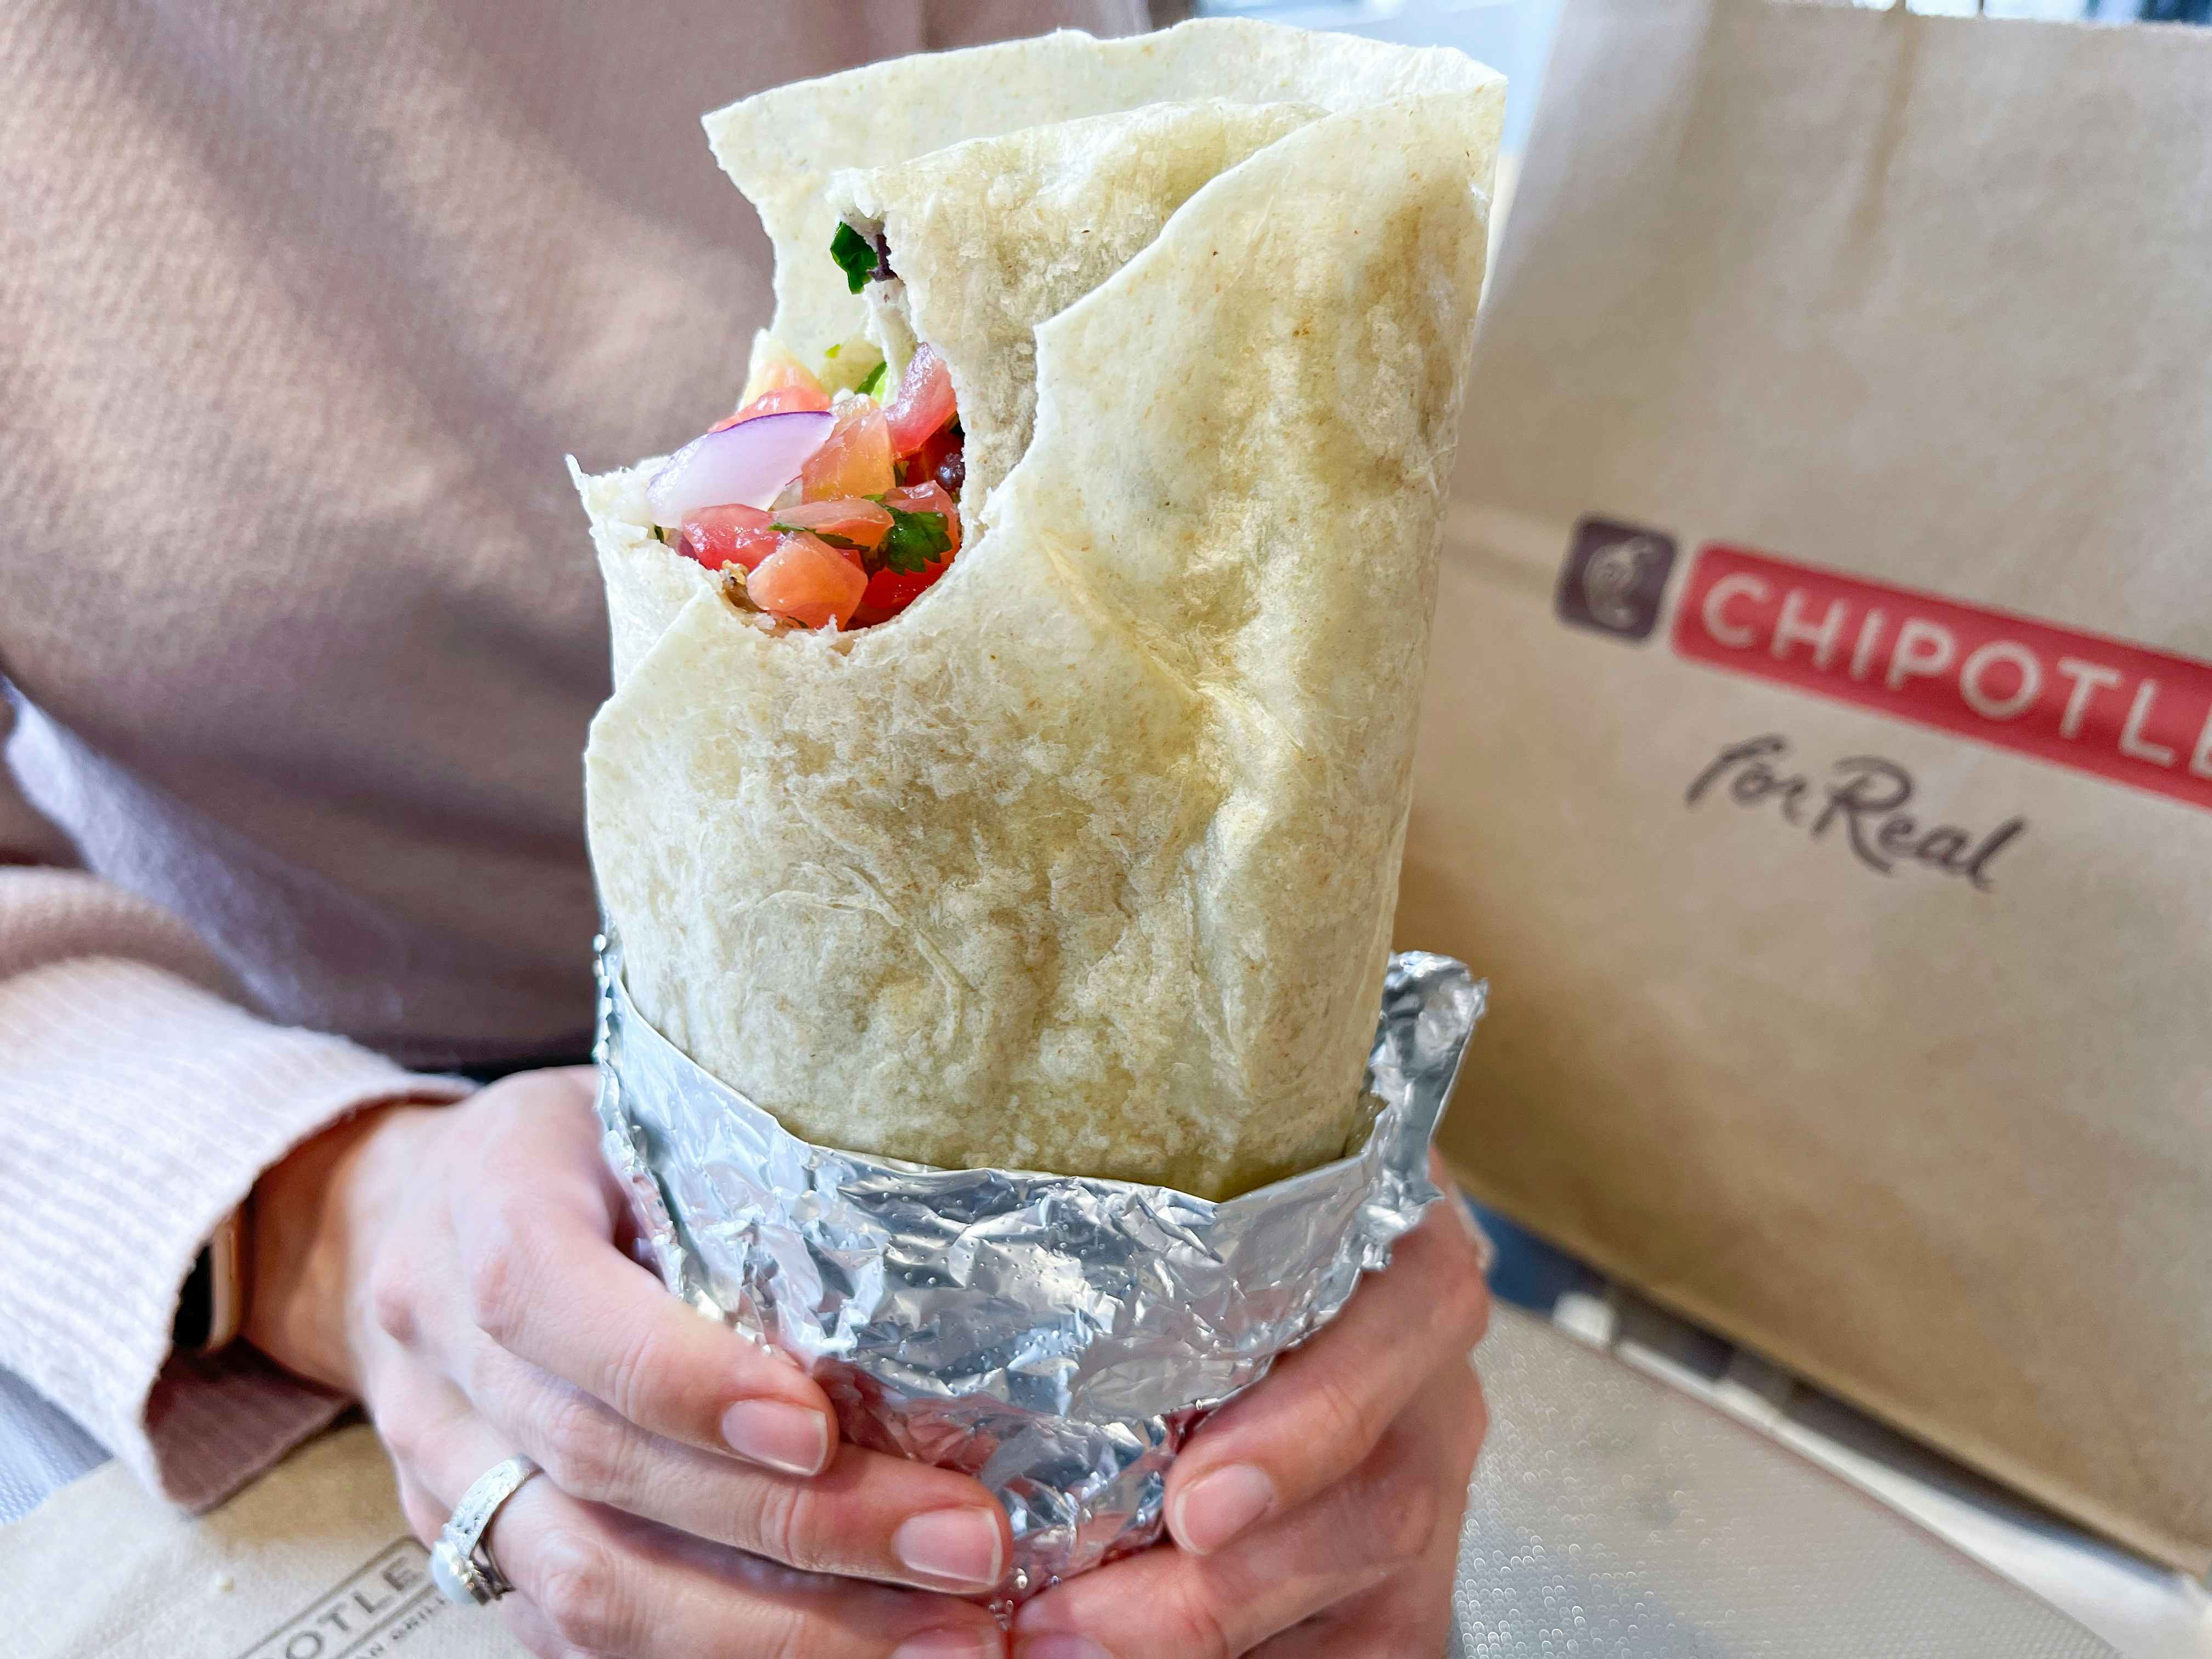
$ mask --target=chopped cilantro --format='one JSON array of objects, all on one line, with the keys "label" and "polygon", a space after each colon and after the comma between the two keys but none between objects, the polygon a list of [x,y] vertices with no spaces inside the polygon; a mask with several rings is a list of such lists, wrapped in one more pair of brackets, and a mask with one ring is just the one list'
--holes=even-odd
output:
[{"label": "chopped cilantro", "polygon": [[859,294],[878,264],[878,253],[870,241],[848,223],[840,222],[830,249],[833,258],[846,273],[850,292]]},{"label": "chopped cilantro", "polygon": [[881,361],[854,388],[859,394],[878,398],[887,378],[888,361]]},{"label": "chopped cilantro", "polygon": [[925,511],[911,513],[891,506],[880,496],[871,496],[890,514],[894,523],[874,551],[884,567],[905,574],[919,574],[951,549],[952,540],[943,513]]},{"label": "chopped cilantro", "polygon": [[781,533],[801,533],[811,535],[831,547],[848,550],[862,550],[861,544],[849,538],[822,530],[781,520],[771,521],[769,528]]},{"label": "chopped cilantro", "polygon": [[941,562],[953,544],[945,514],[930,511],[908,511],[890,505],[881,495],[865,498],[884,507],[892,518],[892,526],[872,550],[848,538],[781,520],[772,520],[769,527],[781,534],[808,533],[831,547],[860,553],[869,571],[886,568],[901,573],[919,574],[930,564]]}]

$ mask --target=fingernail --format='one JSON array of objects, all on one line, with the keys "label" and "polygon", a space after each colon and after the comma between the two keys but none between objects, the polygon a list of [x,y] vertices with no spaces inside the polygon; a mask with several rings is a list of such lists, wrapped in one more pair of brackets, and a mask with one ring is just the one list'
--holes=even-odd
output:
[{"label": "fingernail", "polygon": [[909,1518],[896,1529],[892,1539],[893,1552],[902,1564],[914,1573],[981,1588],[994,1586],[1001,1577],[1001,1531],[994,1514],[975,1508],[932,1510]]},{"label": "fingernail", "polygon": [[1261,1519],[1274,1504],[1277,1493],[1268,1476],[1255,1465],[1231,1465],[1203,1476],[1181,1495],[1176,1506],[1174,1530],[1178,1541],[1195,1553],[1206,1554],[1222,1547]]},{"label": "fingernail", "polygon": [[949,1630],[928,1632],[906,1639],[894,1650],[890,1659],[1000,1659],[1005,1649],[996,1637],[988,1637],[975,1632]]},{"label": "fingernail", "polygon": [[827,1419],[819,1411],[771,1401],[749,1400],[732,1404],[723,1414],[720,1426],[725,1442],[739,1455],[791,1474],[811,1475],[819,1473],[828,1460],[829,1431]]},{"label": "fingernail", "polygon": [[1083,1637],[1068,1635],[1052,1635],[1023,1639],[1016,1648],[1016,1659],[1113,1659],[1113,1656],[1097,1644]]}]

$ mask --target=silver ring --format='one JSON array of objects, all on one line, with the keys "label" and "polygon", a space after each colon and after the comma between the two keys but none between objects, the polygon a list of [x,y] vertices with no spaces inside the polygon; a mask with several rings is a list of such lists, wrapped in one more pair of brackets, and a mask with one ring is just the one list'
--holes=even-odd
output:
[{"label": "silver ring", "polygon": [[461,1606],[487,1606],[513,1589],[493,1559],[483,1536],[499,1509],[528,1479],[540,1472],[539,1466],[526,1456],[515,1455],[498,1463],[471,1485],[446,1523],[430,1555],[431,1577],[447,1601]]}]

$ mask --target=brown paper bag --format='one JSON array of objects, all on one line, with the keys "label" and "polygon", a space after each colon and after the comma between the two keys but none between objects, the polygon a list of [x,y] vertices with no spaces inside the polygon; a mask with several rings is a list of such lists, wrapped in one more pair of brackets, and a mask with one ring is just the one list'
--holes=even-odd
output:
[{"label": "brown paper bag", "polygon": [[20,1659],[520,1659],[525,1652],[497,1613],[447,1604],[428,1578],[428,1555],[399,1515],[389,1461],[371,1428],[360,1424],[313,1440],[209,1516],[188,1516],[147,1492],[120,1463],[112,1462],[53,1496],[27,1518],[0,1529],[0,1653]]},{"label": "brown paper bag", "polygon": [[1496,998],[1446,1131],[1453,1157],[1479,1195],[1652,1293],[2117,1539],[2198,1571],[2212,1555],[2212,33],[1954,20],[1749,0],[1589,0],[1567,15],[1481,330],[1443,580],[1398,940],[1459,954],[1492,979]]}]

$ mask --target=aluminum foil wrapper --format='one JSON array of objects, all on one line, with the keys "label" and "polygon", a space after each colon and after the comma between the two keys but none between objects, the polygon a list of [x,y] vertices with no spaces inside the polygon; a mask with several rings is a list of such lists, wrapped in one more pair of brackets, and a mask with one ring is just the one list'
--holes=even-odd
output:
[{"label": "aluminum foil wrapper", "polygon": [[618,945],[600,946],[599,1109],[607,1158],[633,1192],[652,1255],[672,1292],[804,1362],[836,1403],[849,1441],[973,1474],[1011,1516],[1014,1558],[996,1598],[1002,1607],[1161,1535],[1166,1469],[1196,1424],[1335,1314],[1439,1194],[1428,1177],[1427,1152],[1486,994],[1462,964],[1439,955],[1402,953],[1390,962],[1367,1082],[1377,1109],[1362,1146],[1341,1160],[1221,1203],[1158,1186],[994,1169],[949,1170],[813,1146],[691,1061],[638,1014],[624,990]]}]

